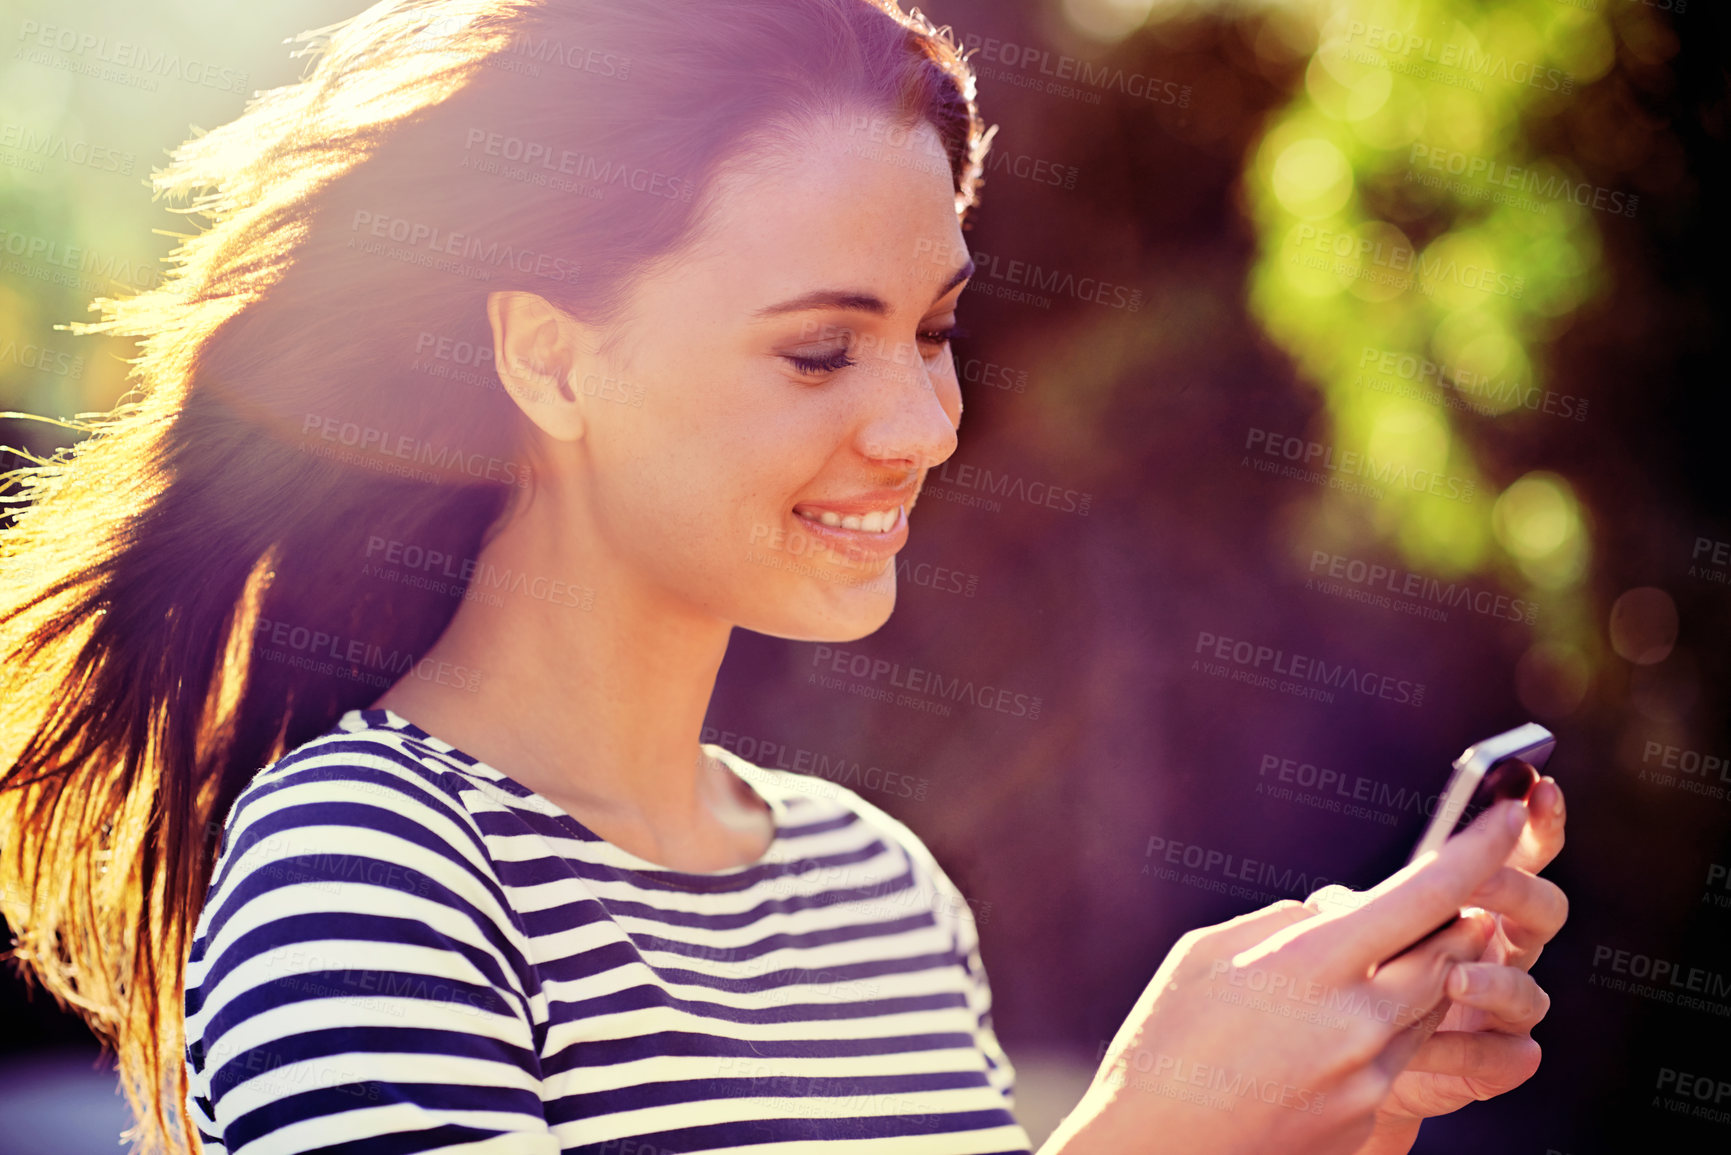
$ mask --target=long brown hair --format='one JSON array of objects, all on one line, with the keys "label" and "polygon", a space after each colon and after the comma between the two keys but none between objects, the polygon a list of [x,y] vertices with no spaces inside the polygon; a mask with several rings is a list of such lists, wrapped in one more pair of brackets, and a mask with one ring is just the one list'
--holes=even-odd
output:
[{"label": "long brown hair", "polygon": [[[0,479],[9,525],[0,532],[0,906],[15,935],[15,957],[116,1051],[141,1150],[198,1149],[184,1104],[183,974],[224,817],[249,777],[409,672],[450,621],[468,584],[380,582],[364,568],[380,542],[408,543],[430,555],[472,560],[516,487],[534,484],[518,457],[524,421],[495,375],[484,302],[491,290],[528,289],[584,320],[607,321],[630,278],[695,235],[717,166],[818,115],[840,113],[890,163],[914,162],[905,128],[923,119],[938,130],[962,215],[974,203],[988,140],[975,107],[973,78],[948,31],[888,0],[385,0],[347,22],[301,36],[310,63],[302,81],[259,94],[235,121],[184,143],[153,183],[205,226],[181,242],[159,287],[134,297],[98,300],[103,320],[78,328],[140,338],[131,391],[111,413],[74,422],[79,444]],[[262,632],[289,645],[260,661]]]}]

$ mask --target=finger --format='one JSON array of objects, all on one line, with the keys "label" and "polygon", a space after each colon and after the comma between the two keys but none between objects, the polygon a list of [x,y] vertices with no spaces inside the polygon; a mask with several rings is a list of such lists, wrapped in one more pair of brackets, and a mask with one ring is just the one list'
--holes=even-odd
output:
[{"label": "finger", "polygon": [[1412,1056],[1405,1070],[1461,1078],[1478,1099],[1486,1099],[1519,1086],[1535,1073],[1540,1063],[1542,1049],[1530,1036],[1479,1032],[1442,1031],[1434,1034]]},{"label": "finger", "polygon": [[1263,942],[1271,935],[1293,924],[1312,918],[1315,913],[1296,900],[1285,899],[1206,929],[1202,936],[1215,954],[1233,955],[1251,948]]},{"label": "finger", "polygon": [[1449,839],[1440,850],[1429,852],[1363,894],[1359,909],[1317,916],[1311,925],[1296,929],[1306,941],[1306,948],[1319,951],[1318,966],[1329,966],[1346,974],[1366,973],[1372,965],[1401,952],[1459,914],[1471,894],[1505,863],[1525,822],[1525,804],[1518,800],[1505,800],[1483,813],[1463,832]]},{"label": "finger", "polygon": [[1561,787],[1549,776],[1540,779],[1528,796],[1529,823],[1509,860],[1510,865],[1536,874],[1551,862],[1562,849],[1565,841],[1566,806]]},{"label": "finger", "polygon": [[[1450,926],[1377,968],[1367,984],[1374,1013],[1397,1029],[1422,1024],[1427,1014],[1444,999],[1450,972],[1459,964],[1476,963],[1495,928],[1494,917],[1483,912],[1461,917]],[[1434,1030],[1441,1016],[1437,1015],[1428,1028]]]},{"label": "finger", "polygon": [[1359,1002],[1359,1030],[1379,1033],[1383,1040],[1375,1062],[1392,1079],[1439,1027],[1451,1005],[1442,992],[1452,965],[1476,957],[1489,937],[1493,916],[1480,914],[1463,918],[1377,970],[1378,974],[1363,988],[1370,995]]},{"label": "finger", "polygon": [[1358,909],[1364,902],[1363,893],[1339,884],[1332,884],[1319,889],[1306,897],[1303,904],[1306,908],[1318,914],[1336,914]]},{"label": "finger", "polygon": [[1459,1003],[1485,1012],[1504,1023],[1505,1032],[1525,1033],[1544,1018],[1551,1004],[1551,998],[1526,971],[1515,967],[1487,963],[1465,962],[1451,968],[1446,986],[1447,996]]},{"label": "finger", "polygon": [[1417,1053],[1432,1037],[1443,1016],[1447,1013],[1449,1002],[1445,999],[1416,1021],[1395,1032],[1375,1058],[1374,1063],[1391,1079],[1407,1068]]},{"label": "finger", "polygon": [[1478,887],[1468,899],[1471,904],[1503,915],[1502,926],[1510,945],[1523,955],[1533,953],[1550,941],[1566,922],[1569,906],[1565,892],[1554,883],[1512,866],[1504,866]]}]

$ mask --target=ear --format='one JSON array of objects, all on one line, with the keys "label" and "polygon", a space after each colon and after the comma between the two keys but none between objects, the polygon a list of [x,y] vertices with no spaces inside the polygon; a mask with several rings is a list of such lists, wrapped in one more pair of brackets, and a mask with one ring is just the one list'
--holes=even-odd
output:
[{"label": "ear", "polygon": [[583,406],[570,382],[577,379],[578,368],[592,356],[592,336],[587,327],[538,295],[522,291],[494,291],[487,296],[487,311],[492,333],[496,369],[503,387],[522,412],[547,435],[559,441],[578,441],[585,433]]}]

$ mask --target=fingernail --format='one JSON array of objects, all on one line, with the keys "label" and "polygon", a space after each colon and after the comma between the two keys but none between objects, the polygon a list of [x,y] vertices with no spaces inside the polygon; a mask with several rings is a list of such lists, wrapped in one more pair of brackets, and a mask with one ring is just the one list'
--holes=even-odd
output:
[{"label": "fingernail", "polygon": [[1527,809],[1525,803],[1520,801],[1514,801],[1509,807],[1505,820],[1508,831],[1514,834],[1519,834],[1527,822]]},{"label": "fingernail", "polygon": [[1465,998],[1474,992],[1477,982],[1475,974],[1459,965],[1452,969],[1448,985],[1450,996],[1457,998]]}]

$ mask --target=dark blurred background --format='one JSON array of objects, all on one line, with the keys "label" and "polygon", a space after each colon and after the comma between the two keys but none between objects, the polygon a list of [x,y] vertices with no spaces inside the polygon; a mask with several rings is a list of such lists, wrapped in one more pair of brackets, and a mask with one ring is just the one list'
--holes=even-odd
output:
[{"label": "dark blurred background", "polygon": [[[1037,1144],[1082,1091],[1100,1050],[1179,934],[1329,882],[1369,885],[1401,863],[1454,756],[1473,740],[1532,718],[1560,736],[1550,769],[1569,795],[1569,846],[1549,872],[1571,895],[1571,921],[1533,970],[1552,997],[1540,1073],[1519,1091],[1425,1124],[1417,1152],[1705,1152],[1731,1149],[1731,1105],[1677,1094],[1678,1075],[1731,1083],[1731,528],[1726,377],[1727,15],[1701,0],[1265,0],[941,0],[928,13],[975,49],[983,113],[1000,127],[969,242],[980,262],[956,350],[967,406],[960,451],[927,483],[890,625],[859,644],[825,649],[740,633],[724,669],[706,736],[764,764],[813,764],[911,825],[971,899],[994,989],[998,1031],[1022,1075],[1019,1111]],[[150,283],[181,222],[152,203],[143,181],[179,140],[238,114],[248,93],[295,78],[283,38],[357,13],[355,2],[78,3],[9,5],[0,88],[0,408],[57,416],[109,408],[124,390],[125,344],[58,331],[95,296]],[[0,1002],[0,1153],[108,1151],[126,1116],[86,1028],[8,975]],[[211,66],[193,75],[118,68],[89,76],[90,51],[42,46],[45,26],[168,50]],[[0,420],[0,443],[40,454],[56,447],[43,423]]]}]

